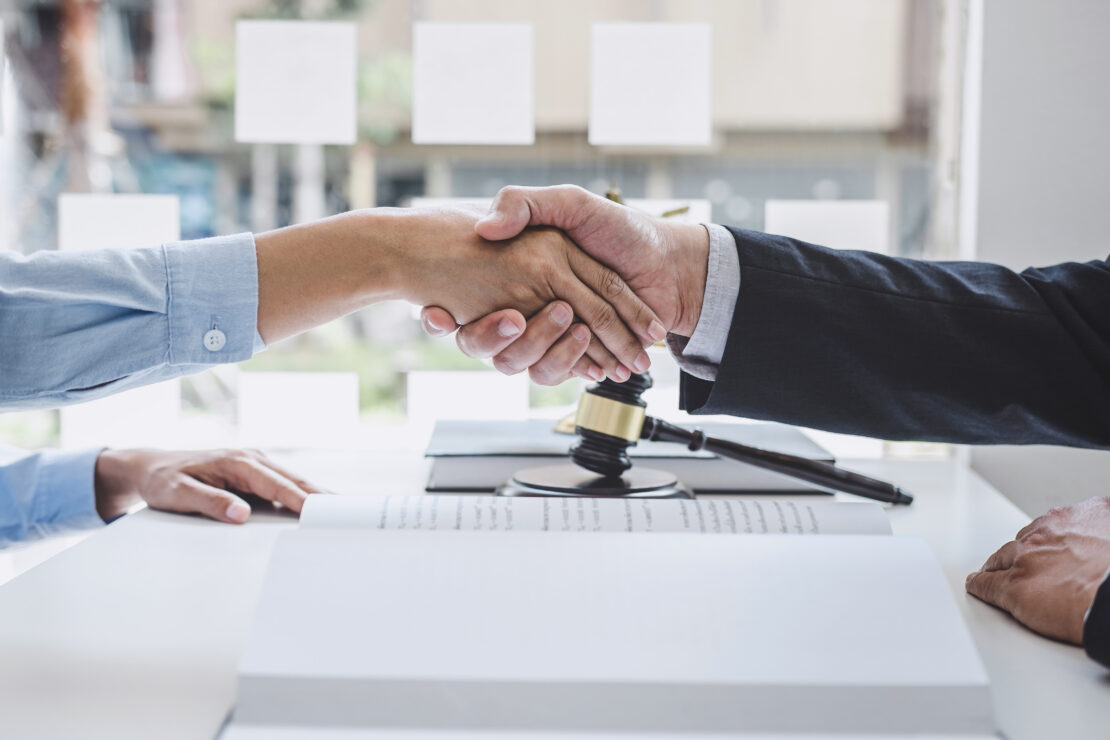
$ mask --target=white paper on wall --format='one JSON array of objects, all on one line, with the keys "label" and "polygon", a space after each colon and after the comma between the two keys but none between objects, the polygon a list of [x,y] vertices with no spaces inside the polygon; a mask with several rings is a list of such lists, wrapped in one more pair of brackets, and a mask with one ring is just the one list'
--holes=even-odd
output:
[{"label": "white paper on wall", "polygon": [[171,195],[121,194],[61,194],[58,203],[58,249],[65,251],[82,251],[94,249],[153,246],[178,240],[180,236],[179,198]]},{"label": "white paper on wall", "polygon": [[534,143],[534,118],[533,27],[525,23],[443,23],[417,22],[413,29],[413,104],[412,141],[417,144],[452,144],[525,145]]},{"label": "white paper on wall", "polygon": [[238,407],[240,443],[246,446],[300,448],[346,447],[356,439],[359,411],[359,390],[357,374],[348,372],[241,372],[238,381]]},{"label": "white paper on wall", "polygon": [[699,146],[710,144],[712,128],[711,77],[712,27],[706,23],[596,23],[592,30],[589,142],[594,145],[656,145]]},{"label": "white paper on wall", "polygon": [[179,378],[129,390],[86,403],[62,407],[60,411],[60,440],[62,448],[73,449],[92,447],[176,447],[181,403],[181,387]]},{"label": "white paper on wall", "polygon": [[889,207],[887,201],[871,200],[767,200],[765,207],[764,232],[781,235],[832,248],[862,250],[890,254]]},{"label": "white paper on wall", "polygon": [[235,139],[241,142],[270,143],[354,144],[357,137],[357,61],[356,25],[348,22],[292,21],[241,21],[237,22],[235,128]]},{"label": "white paper on wall", "polygon": [[453,419],[489,420],[494,419],[523,419],[528,417],[530,383],[526,373],[507,377],[492,371],[416,371],[407,374],[407,414],[410,425],[431,427],[436,420]]},{"label": "white paper on wall", "polygon": [[[82,251],[96,249],[146,247],[177,241],[180,237],[179,202],[177,196],[134,194],[61,194],[58,203],[58,248],[65,251]],[[134,389],[83,404],[63,407],[60,412],[61,445],[67,448],[106,446],[125,447],[148,446],[175,447],[180,415],[180,379]]]}]

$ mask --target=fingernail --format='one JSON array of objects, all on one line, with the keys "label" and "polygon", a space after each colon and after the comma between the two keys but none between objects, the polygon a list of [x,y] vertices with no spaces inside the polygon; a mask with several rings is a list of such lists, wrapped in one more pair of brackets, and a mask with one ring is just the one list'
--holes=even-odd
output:
[{"label": "fingernail", "polygon": [[642,373],[650,367],[650,360],[648,356],[645,352],[641,352],[634,361],[633,366],[637,373]]},{"label": "fingernail", "polygon": [[435,325],[430,322],[425,321],[424,324],[425,331],[431,336],[436,337],[441,337],[447,334],[448,330]]},{"label": "fingernail", "polygon": [[568,307],[562,304],[558,304],[551,311],[550,316],[553,322],[559,326],[563,326],[569,323],[572,317],[572,313]]},{"label": "fingernail", "polygon": [[234,500],[229,505],[225,513],[227,518],[232,521],[238,523],[243,523],[248,519],[251,513],[251,509],[248,504],[241,500]]},{"label": "fingernail", "polygon": [[604,378],[604,374],[601,368],[597,366],[591,366],[587,371],[587,373],[592,380],[600,382]]},{"label": "fingernail", "polygon": [[571,329],[571,333],[574,339],[581,341],[586,341],[589,337],[589,330],[582,324],[576,324]]},{"label": "fingernail", "polygon": [[520,332],[520,328],[513,322],[507,318],[500,319],[498,326],[498,331],[501,336],[507,338],[517,336]]},{"label": "fingernail", "polygon": [[660,341],[666,337],[666,331],[663,325],[657,320],[653,320],[648,329],[648,334],[651,339],[656,342]]},{"label": "fingernail", "polygon": [[616,381],[623,382],[630,378],[631,372],[627,367],[622,364],[616,368],[613,374]]}]

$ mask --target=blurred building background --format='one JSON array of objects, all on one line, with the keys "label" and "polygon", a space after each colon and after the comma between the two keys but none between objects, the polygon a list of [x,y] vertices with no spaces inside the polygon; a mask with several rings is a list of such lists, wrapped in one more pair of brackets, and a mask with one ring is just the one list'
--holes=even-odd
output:
[{"label": "blurred building background", "polygon": [[[108,0],[0,1],[6,59],[0,141],[0,248],[28,252],[59,247],[58,202],[63,193],[176,195],[181,238],[264,230],[353,208],[409,205],[413,198],[489,198],[503,185],[576,183],[599,193],[616,184],[626,197],[708,203],[713,221],[761,229],[767,200],[873,200],[887,203],[887,249],[896,254],[939,259],[958,255],[958,152],[965,4],[952,0],[525,0],[509,3],[492,0]],[[576,384],[545,390],[518,380],[473,386],[479,402],[452,410],[464,384],[434,404],[407,399],[408,388],[429,388],[428,373],[485,373],[487,366],[460,356],[451,341],[424,338],[411,307],[385,304],[275,346],[248,363],[187,379],[161,401],[179,409],[166,445],[199,446],[252,442],[251,429],[266,431],[266,443],[396,443],[428,421],[411,414],[472,414],[491,407],[501,416],[557,412],[578,397]],[[352,146],[248,144],[235,142],[236,21],[270,18],[347,20],[358,24],[358,141]],[[712,27],[712,137],[707,147],[592,146],[588,139],[591,23],[707,21]],[[535,140],[532,145],[492,146],[415,145],[411,141],[412,24],[419,21],[527,22],[534,26]],[[27,446],[89,442],[101,428],[93,417],[71,423],[88,434],[67,434],[57,411],[0,416],[0,440]],[[289,437],[272,436],[281,419],[265,415],[277,398],[315,393],[309,373],[323,373],[315,384],[331,409],[305,408],[288,423]],[[655,404],[675,403],[675,371],[656,361],[661,392]],[[288,373],[289,386],[258,382],[261,373]],[[498,95],[497,78],[472,94]],[[100,414],[148,413],[149,399],[133,409]],[[344,434],[304,434],[304,429],[343,430]]]}]

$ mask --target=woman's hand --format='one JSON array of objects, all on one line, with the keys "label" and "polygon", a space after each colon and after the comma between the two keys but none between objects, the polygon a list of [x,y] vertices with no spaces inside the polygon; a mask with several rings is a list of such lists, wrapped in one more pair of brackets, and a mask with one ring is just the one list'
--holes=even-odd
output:
[{"label": "woman's hand", "polygon": [[238,524],[245,522],[251,514],[250,505],[236,494],[252,494],[299,513],[306,496],[322,490],[278,466],[259,451],[237,450],[178,452],[139,449],[135,450],[105,450],[98,458],[95,471],[95,491],[97,512],[106,522],[116,518],[141,499],[156,509],[185,513],[199,513],[216,520]]}]

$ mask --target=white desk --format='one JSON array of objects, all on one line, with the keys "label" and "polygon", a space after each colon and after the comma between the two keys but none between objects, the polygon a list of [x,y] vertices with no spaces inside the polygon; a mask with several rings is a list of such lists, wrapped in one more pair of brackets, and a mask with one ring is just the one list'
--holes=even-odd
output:
[{"label": "white desk", "polygon": [[[291,517],[256,513],[249,525],[238,527],[145,510],[116,523],[0,588],[0,736],[16,738],[212,738],[234,702],[235,669],[276,533],[296,524]],[[1006,615],[965,595],[963,578],[1029,519],[979,478],[953,462],[858,462],[858,470],[895,481],[918,496],[914,506],[890,509],[895,533],[921,536],[931,543],[945,570],[993,682],[995,706],[1003,732],[1010,740],[1105,737],[1110,723],[1110,677],[1077,648],[1056,644],[1028,632]],[[427,467],[417,455],[344,453],[306,454],[281,458],[320,484],[351,494],[421,492]]]}]

